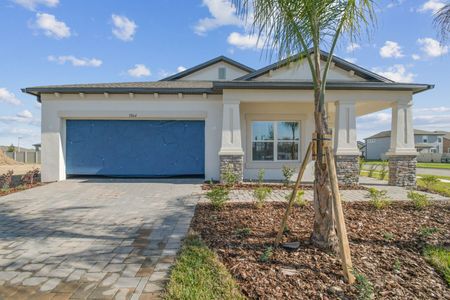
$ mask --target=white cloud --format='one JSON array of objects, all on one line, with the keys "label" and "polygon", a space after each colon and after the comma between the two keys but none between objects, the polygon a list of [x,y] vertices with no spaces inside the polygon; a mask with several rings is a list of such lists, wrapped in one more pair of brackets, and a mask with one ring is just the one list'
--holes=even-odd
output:
[{"label": "white cloud", "polygon": [[52,62],[56,62],[60,64],[65,64],[66,62],[70,63],[74,66],[79,67],[98,67],[102,65],[102,61],[98,59],[94,58],[88,59],[90,58],[78,58],[74,56],[70,55],[66,56],[56,56],[58,57],[52,56],[48,56],[48,60]]},{"label": "white cloud", "polygon": [[40,120],[32,117],[27,117],[27,113],[24,111],[14,116],[0,116],[0,122],[8,124],[18,123],[19,124],[25,124],[37,126],[40,126]]},{"label": "white cloud", "polygon": [[135,66],[127,71],[128,75],[134,77],[141,77],[150,76],[151,74],[151,72],[145,65],[141,64],[135,64]]},{"label": "white cloud", "polygon": [[421,56],[420,58],[420,55],[416,54],[412,54],[412,56],[411,56],[413,60],[420,60]]},{"label": "white cloud", "polygon": [[24,110],[20,112],[15,115],[20,118],[27,119],[32,119],[33,117],[32,113],[28,110]]},{"label": "white cloud", "polygon": [[417,10],[420,12],[426,12],[431,11],[433,14],[437,12],[442,8],[446,5],[445,4],[443,1],[439,0],[430,0],[426,2]]},{"label": "white cloud", "polygon": [[416,75],[412,73],[407,71],[405,66],[401,64],[396,64],[396,65],[386,68],[388,69],[377,68],[373,68],[373,71],[396,82],[411,83]]},{"label": "white cloud", "polygon": [[379,54],[384,58],[391,58],[389,57],[399,58],[404,56],[402,52],[401,47],[397,42],[391,41],[386,41],[383,47],[380,48]]},{"label": "white cloud", "polygon": [[112,32],[117,38],[123,41],[132,41],[136,32],[137,27],[138,27],[134,21],[127,18],[128,17],[113,14],[112,19],[114,27],[113,26]]},{"label": "white cloud", "polygon": [[434,113],[450,112],[450,107],[440,106],[438,107],[434,107],[418,108],[414,108],[414,111],[417,112],[436,112]]},{"label": "white cloud", "polygon": [[178,73],[181,72],[185,71],[187,68],[181,65],[177,67],[177,71]]},{"label": "white cloud", "polygon": [[15,95],[15,94],[9,91],[5,88],[0,88],[0,103],[5,103],[15,105],[20,105],[21,103],[21,102]]},{"label": "white cloud", "polygon": [[33,11],[36,10],[37,6],[41,5],[49,7],[55,7],[59,4],[59,0],[13,0],[16,4],[20,5],[25,8]]},{"label": "white cloud", "polygon": [[241,34],[237,32],[233,32],[228,36],[227,41],[230,45],[234,46],[240,49],[262,49],[264,45],[264,43],[261,38],[259,40],[257,35],[243,34]]},{"label": "white cloud", "polygon": [[46,36],[51,37],[58,39],[67,38],[71,36],[71,32],[70,29],[64,22],[57,20],[55,16],[50,14],[44,13],[36,13],[36,20],[35,25],[37,29],[43,30]]},{"label": "white cloud", "polygon": [[356,63],[357,62],[357,58],[352,57],[349,57],[345,58],[345,60],[351,63]]},{"label": "white cloud", "polygon": [[346,48],[346,52],[349,53],[361,48],[361,46],[357,43],[352,42],[351,44],[350,42]]},{"label": "white cloud", "polygon": [[232,4],[230,0],[203,0],[203,5],[207,7],[212,17],[213,18],[206,18],[200,19],[194,28],[195,33],[199,35],[205,35],[209,31],[217,28],[223,26],[232,25],[239,26],[243,26],[244,22],[236,15],[236,7]]},{"label": "white cloud", "polygon": [[420,46],[421,44],[421,50],[429,57],[438,57],[448,53],[449,49],[449,47],[445,45],[441,45],[438,41],[431,38],[419,38],[417,41]]}]

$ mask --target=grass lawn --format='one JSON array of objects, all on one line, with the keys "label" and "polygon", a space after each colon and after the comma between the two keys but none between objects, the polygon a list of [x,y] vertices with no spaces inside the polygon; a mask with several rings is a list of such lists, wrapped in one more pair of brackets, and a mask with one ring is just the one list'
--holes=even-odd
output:
[{"label": "grass lawn", "polygon": [[[444,196],[450,197],[450,183],[446,182],[438,182],[430,187],[430,191],[435,192]],[[426,187],[423,181],[419,178],[417,181],[417,183],[418,187],[422,188],[426,188]],[[442,179],[449,179],[448,177],[442,176],[435,176]]]},{"label": "grass lawn", "polygon": [[[450,163],[417,163],[417,168],[426,168],[445,169],[450,169]],[[363,163],[366,165],[381,165],[384,163],[381,161],[367,161]]]},{"label": "grass lawn", "polygon": [[424,253],[426,259],[445,279],[448,285],[450,286],[450,250],[443,247],[429,246],[425,248]]},{"label": "grass lawn", "polygon": [[187,237],[174,267],[171,272],[170,280],[166,292],[165,299],[246,299],[240,293],[235,282],[224,266],[218,259],[215,253],[210,250],[200,239],[198,236],[192,235]]}]

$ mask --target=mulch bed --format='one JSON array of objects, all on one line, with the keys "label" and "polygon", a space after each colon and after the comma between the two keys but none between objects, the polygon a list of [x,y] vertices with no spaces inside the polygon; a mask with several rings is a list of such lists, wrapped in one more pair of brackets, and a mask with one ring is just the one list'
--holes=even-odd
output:
[{"label": "mulch bed", "polygon": [[8,189],[0,189],[0,197],[3,196],[17,192],[33,188],[39,186],[44,185],[44,183],[38,182],[39,183],[28,184],[15,187],[12,187]]},{"label": "mulch bed", "polygon": [[[258,260],[266,248],[273,243],[285,207],[284,203],[267,203],[263,209],[257,209],[252,203],[230,203],[221,211],[214,210],[207,202],[198,205],[191,227],[199,233],[208,246],[216,252],[238,283],[243,294],[252,299],[357,299],[359,292],[357,285],[348,285],[344,283],[339,259],[332,255],[316,248],[309,243],[309,236],[312,230],[313,210],[311,204],[301,208],[295,206],[289,220],[290,232],[285,235],[284,242],[301,241],[300,249],[291,252],[281,248],[274,249],[270,261],[265,263]],[[450,299],[450,290],[443,279],[421,256],[422,249],[426,244],[450,246],[450,202],[437,202],[421,211],[415,210],[409,202],[394,202],[388,209],[376,210],[366,202],[343,203],[354,268],[373,284],[375,299]],[[428,236],[423,235],[423,229],[435,227],[438,231]],[[247,235],[242,234],[242,228],[248,228],[252,231]]]},{"label": "mulch bed", "polygon": [[[258,187],[268,187],[274,190],[292,190],[294,185],[287,185],[280,183],[266,183],[260,184],[256,182],[244,182],[240,183],[234,185],[228,188],[235,190],[253,190]],[[363,186],[354,184],[356,185],[344,185],[339,187],[340,190],[367,190],[367,188]],[[207,183],[202,184],[202,190],[209,190],[213,187],[225,187],[226,185],[218,183],[212,183],[214,184]],[[314,185],[310,184],[301,184],[300,187],[301,190],[312,190]]]}]

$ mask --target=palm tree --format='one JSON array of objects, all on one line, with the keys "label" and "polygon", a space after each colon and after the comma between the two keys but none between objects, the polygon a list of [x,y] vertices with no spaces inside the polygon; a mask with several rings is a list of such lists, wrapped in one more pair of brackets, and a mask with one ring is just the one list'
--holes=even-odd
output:
[{"label": "palm tree", "polygon": [[[315,162],[314,199],[314,224],[311,239],[316,246],[337,251],[337,241],[331,201],[331,188],[329,182],[329,173],[324,155],[324,139],[331,133],[328,127],[326,109],[324,104],[328,71],[331,65],[333,54],[340,38],[344,36],[350,41],[357,39],[364,30],[368,28],[374,20],[373,0],[233,0],[239,14],[244,18],[253,22],[253,31],[264,41],[266,50],[269,56],[275,53],[280,58],[289,57],[293,60],[298,58],[293,53],[299,53],[301,59],[306,59],[311,73],[314,88],[315,122],[315,127],[317,135],[317,158]],[[327,48],[328,56],[321,55],[321,48]]]},{"label": "palm tree", "polygon": [[445,42],[448,38],[450,34],[450,4],[447,4],[439,10],[435,15],[434,18],[434,22],[435,26],[439,28],[439,33],[442,42]]}]

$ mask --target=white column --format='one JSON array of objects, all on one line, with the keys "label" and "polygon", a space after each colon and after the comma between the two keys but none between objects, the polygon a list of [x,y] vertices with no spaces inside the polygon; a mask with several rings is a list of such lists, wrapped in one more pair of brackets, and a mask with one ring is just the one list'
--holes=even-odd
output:
[{"label": "white column", "polygon": [[417,155],[417,152],[415,148],[414,135],[412,112],[412,100],[406,101],[398,101],[393,103],[392,110],[391,133],[391,142],[389,151],[386,153],[388,156],[397,155]]},{"label": "white column", "polygon": [[222,135],[221,148],[218,155],[243,155],[244,153],[242,148],[241,137],[240,114],[240,108],[239,110],[240,102],[238,101],[234,101],[230,102],[223,103],[223,116]]},{"label": "white column", "polygon": [[356,124],[356,120],[355,101],[350,101],[340,100],[335,103],[336,107],[335,116],[334,143],[335,155],[359,155],[360,153],[357,144]]}]

